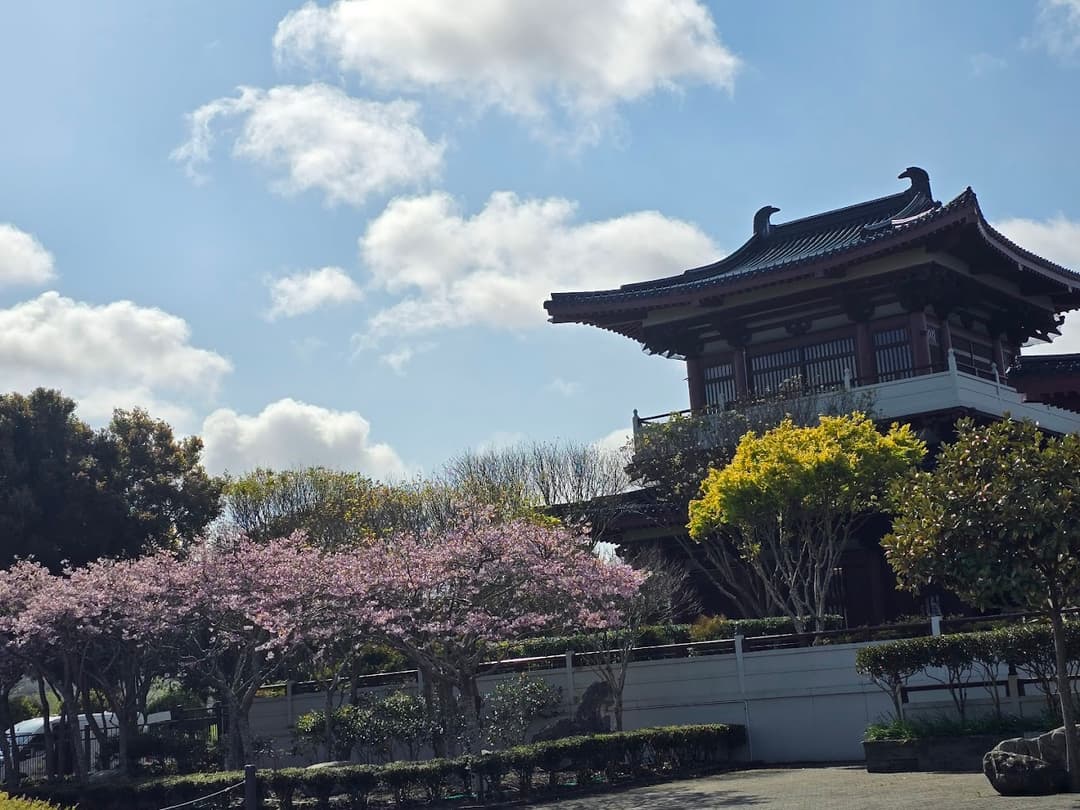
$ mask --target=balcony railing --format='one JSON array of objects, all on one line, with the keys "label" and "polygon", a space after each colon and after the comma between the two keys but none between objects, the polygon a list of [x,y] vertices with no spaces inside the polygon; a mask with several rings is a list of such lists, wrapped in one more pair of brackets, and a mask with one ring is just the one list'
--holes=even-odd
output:
[{"label": "balcony railing", "polygon": [[846,373],[843,382],[814,386],[804,386],[795,381],[775,394],[698,409],[641,417],[634,411],[633,423],[635,438],[652,425],[664,424],[674,416],[690,416],[701,420],[702,440],[708,442],[710,421],[721,422],[719,415],[732,410],[751,416],[765,408],[775,409],[781,414],[807,408],[823,413],[860,409],[872,412],[874,418],[883,420],[902,419],[942,411],[961,410],[1000,418],[1008,414],[1017,419],[1030,419],[1049,431],[1061,434],[1080,431],[1080,414],[1041,403],[1026,402],[1020,392],[1008,385],[996,367],[982,368],[958,358],[950,349],[945,363],[878,375],[870,379],[861,379]]}]

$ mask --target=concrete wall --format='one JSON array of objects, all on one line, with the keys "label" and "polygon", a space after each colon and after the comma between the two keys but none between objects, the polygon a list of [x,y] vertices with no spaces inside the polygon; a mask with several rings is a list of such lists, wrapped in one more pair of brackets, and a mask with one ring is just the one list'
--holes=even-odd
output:
[{"label": "concrete wall", "polygon": [[[864,643],[798,648],[722,654],[631,663],[624,695],[624,726],[627,730],[658,725],[720,722],[745,724],[750,735],[746,758],[768,762],[827,762],[863,760],[861,739],[866,725],[891,715],[892,703],[887,695],[855,672],[855,653]],[[307,711],[322,709],[324,696],[319,693],[257,699],[250,716],[254,735],[274,738],[276,748],[286,749],[292,746],[291,727],[295,718]],[[530,677],[543,678],[577,699],[598,676],[587,667],[563,667],[531,672]],[[905,709],[907,716],[929,717],[955,713],[947,690],[913,692]],[[1005,700],[1005,712],[1038,717],[1045,709],[1045,699],[1032,688],[1029,697]],[[988,711],[991,703],[984,689],[972,688],[968,699],[972,715]],[[517,677],[512,673],[481,678],[481,691],[488,691],[501,679]],[[924,677],[912,680],[910,686],[934,685],[937,681]],[[394,686],[380,686],[369,690],[378,694],[393,691]],[[410,691],[417,689],[414,676],[406,684]]]}]

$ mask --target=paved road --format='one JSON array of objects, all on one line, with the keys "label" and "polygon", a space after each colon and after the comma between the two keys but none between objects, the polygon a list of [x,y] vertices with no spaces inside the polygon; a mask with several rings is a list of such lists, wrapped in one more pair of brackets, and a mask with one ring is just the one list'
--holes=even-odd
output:
[{"label": "paved road", "polygon": [[756,807],[780,810],[907,810],[939,810],[987,808],[991,810],[1080,810],[1080,794],[1043,797],[1008,798],[999,796],[982,775],[954,774],[869,774],[860,766],[839,767],[748,770],[630,790],[624,792],[555,802],[559,810],[669,810]]}]

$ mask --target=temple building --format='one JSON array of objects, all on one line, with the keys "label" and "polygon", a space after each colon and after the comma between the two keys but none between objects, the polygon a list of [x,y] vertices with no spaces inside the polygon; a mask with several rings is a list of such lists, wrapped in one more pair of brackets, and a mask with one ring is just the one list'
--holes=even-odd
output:
[{"label": "temple building", "polygon": [[[545,305],[552,322],[589,324],[627,336],[648,351],[683,361],[687,370],[689,409],[674,402],[672,411],[700,415],[746,406],[795,385],[806,393],[851,392],[868,395],[876,420],[911,422],[932,446],[948,439],[957,417],[1031,419],[1053,433],[1080,432],[1080,355],[1022,355],[1021,348],[1035,341],[1053,341],[1067,311],[1080,307],[1080,273],[1053,263],[1012,242],[988,223],[970,186],[944,205],[934,199],[927,171],[912,166],[899,175],[911,185],[899,193],[788,222],[772,222],[779,209],[767,205],[754,214],[752,236],[724,259],[670,276],[606,290],[553,293]],[[845,609],[851,623],[877,622],[911,606],[896,596],[876,540],[845,555],[843,581]],[[628,544],[681,531],[686,515],[657,515],[649,521],[626,520],[610,529],[608,540]],[[671,415],[640,417],[634,412],[635,435]]]}]

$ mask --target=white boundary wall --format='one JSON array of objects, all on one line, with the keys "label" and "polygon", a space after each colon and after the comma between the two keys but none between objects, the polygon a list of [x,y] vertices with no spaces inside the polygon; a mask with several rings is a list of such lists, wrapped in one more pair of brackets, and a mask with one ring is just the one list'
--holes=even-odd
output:
[{"label": "white boundary wall", "polygon": [[[720,722],[746,725],[750,736],[745,758],[765,762],[831,762],[863,760],[862,737],[866,725],[892,715],[891,699],[873,683],[855,673],[855,654],[864,643],[743,652],[737,639],[736,653],[634,662],[630,664],[624,696],[624,726],[627,730],[658,725]],[[292,748],[292,724],[304,712],[323,709],[323,693],[308,693],[256,700],[250,717],[254,735],[273,739],[276,750]],[[532,671],[529,676],[546,680],[577,700],[598,675],[585,666]],[[913,692],[904,713],[909,717],[955,714],[947,690]],[[1046,707],[1045,698],[1031,687],[1027,698],[1003,698],[1005,713],[1037,717]],[[980,686],[969,689],[969,713],[985,713],[990,705],[988,694]],[[501,680],[517,677],[514,672],[481,678],[481,691],[488,691]],[[933,678],[912,678],[909,686],[935,685]],[[368,692],[385,693],[396,689],[393,685],[370,688]],[[413,675],[399,688],[417,689]],[[290,758],[282,762],[299,763],[306,760]]]}]

